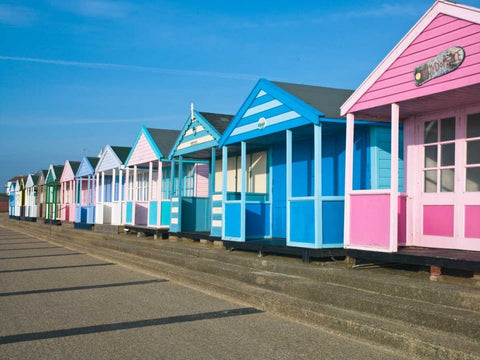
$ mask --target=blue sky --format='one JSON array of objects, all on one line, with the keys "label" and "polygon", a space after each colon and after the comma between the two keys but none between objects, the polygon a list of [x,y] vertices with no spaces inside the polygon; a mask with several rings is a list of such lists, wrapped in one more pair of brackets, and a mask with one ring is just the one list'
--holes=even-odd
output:
[{"label": "blue sky", "polygon": [[[67,160],[80,160],[84,154],[94,157],[105,144],[127,146],[132,145],[142,125],[158,128],[181,129],[188,115],[191,101],[199,111],[235,114],[259,78],[323,86],[355,89],[434,2],[423,0],[385,1],[226,1],[200,1],[20,0],[0,1],[0,155],[0,185],[11,177],[48,168],[49,164],[63,164]],[[480,7],[480,0],[463,0],[464,4]]]}]

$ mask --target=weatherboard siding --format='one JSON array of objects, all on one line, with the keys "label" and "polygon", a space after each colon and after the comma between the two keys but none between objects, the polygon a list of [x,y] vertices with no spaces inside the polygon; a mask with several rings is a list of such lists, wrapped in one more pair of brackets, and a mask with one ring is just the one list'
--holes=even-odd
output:
[{"label": "weatherboard siding", "polygon": [[155,153],[145,135],[142,133],[137,143],[129,160],[128,161],[128,165],[136,165],[145,163],[151,161],[157,160],[157,157]]},{"label": "weatherboard siding", "polygon": [[209,164],[196,164],[195,169],[195,197],[209,197]]},{"label": "weatherboard siding", "polygon": [[119,168],[121,164],[118,159],[118,158],[108,146],[107,149],[100,162],[96,170],[98,172],[109,170],[116,168]]},{"label": "weatherboard siding", "polygon": [[[353,113],[357,111],[414,98],[433,94],[475,84],[480,76],[480,24],[476,24],[447,15],[439,14],[423,31],[357,102],[349,111]],[[436,78],[420,86],[416,86],[414,80],[414,68],[428,61],[452,46],[459,46],[465,49],[465,59],[459,68],[443,76]]]}]

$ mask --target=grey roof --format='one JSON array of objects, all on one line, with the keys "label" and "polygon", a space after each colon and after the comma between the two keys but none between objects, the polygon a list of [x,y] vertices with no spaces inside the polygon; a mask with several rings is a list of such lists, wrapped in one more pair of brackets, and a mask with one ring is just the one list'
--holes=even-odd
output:
[{"label": "grey roof", "polygon": [[34,184],[38,184],[37,183],[39,179],[39,176],[37,175],[33,175],[32,173],[31,177]]},{"label": "grey roof", "polygon": [[131,147],[115,146],[111,146],[111,147],[114,152],[118,157],[122,163],[126,163],[125,162],[131,150]]},{"label": "grey roof", "polygon": [[78,161],[69,161],[70,166],[74,174],[77,172],[80,165],[80,162]]},{"label": "grey roof", "polygon": [[53,170],[57,179],[60,180],[60,178],[62,174],[64,167],[64,165],[53,165]]},{"label": "grey roof", "polygon": [[320,111],[324,114],[326,118],[342,118],[340,114],[340,107],[349,97],[354,92],[353,90],[305,85],[280,82],[273,81],[271,82],[289,93]]},{"label": "grey roof", "polygon": [[175,143],[177,138],[181,131],[177,130],[157,129],[147,128],[147,129],[151,136],[153,140],[163,155],[163,156],[167,158],[172,148]]},{"label": "grey roof", "polygon": [[201,115],[218,131],[221,136],[233,118],[233,115],[221,114],[204,112],[200,112]]}]

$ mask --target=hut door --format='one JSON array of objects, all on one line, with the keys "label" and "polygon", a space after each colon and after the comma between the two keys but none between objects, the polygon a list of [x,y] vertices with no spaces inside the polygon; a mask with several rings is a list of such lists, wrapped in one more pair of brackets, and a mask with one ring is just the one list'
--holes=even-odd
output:
[{"label": "hut door", "polygon": [[419,246],[455,249],[479,250],[480,226],[477,221],[480,216],[480,114],[467,113],[460,114],[419,121],[417,127],[420,160],[417,184],[418,203],[416,207],[414,244]]}]

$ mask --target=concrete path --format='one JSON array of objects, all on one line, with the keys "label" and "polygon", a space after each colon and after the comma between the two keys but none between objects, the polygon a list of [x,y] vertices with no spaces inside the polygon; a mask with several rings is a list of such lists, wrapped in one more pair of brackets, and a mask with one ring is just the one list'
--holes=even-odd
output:
[{"label": "concrete path", "polygon": [[0,359],[9,359],[203,359],[407,359],[402,356],[380,347],[347,338],[267,314],[254,308],[216,298],[162,279],[153,277],[18,233],[0,228]]}]

